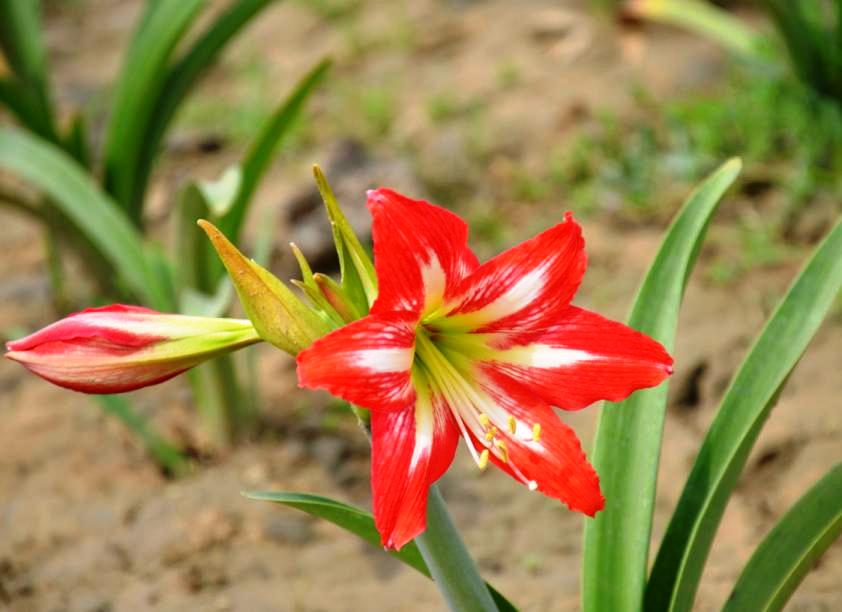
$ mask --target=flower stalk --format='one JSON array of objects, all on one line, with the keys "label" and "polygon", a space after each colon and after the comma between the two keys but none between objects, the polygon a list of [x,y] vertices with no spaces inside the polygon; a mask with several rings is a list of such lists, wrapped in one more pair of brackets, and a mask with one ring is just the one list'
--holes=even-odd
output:
[{"label": "flower stalk", "polygon": [[494,602],[488,590],[450,517],[446,504],[437,486],[433,485],[429,490],[427,513],[427,530],[414,539],[431,573],[435,583],[453,612],[498,612],[498,608]]}]

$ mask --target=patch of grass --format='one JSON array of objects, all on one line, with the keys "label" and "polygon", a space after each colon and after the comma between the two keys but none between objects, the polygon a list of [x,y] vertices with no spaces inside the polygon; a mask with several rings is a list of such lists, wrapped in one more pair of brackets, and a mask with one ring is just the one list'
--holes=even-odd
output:
[{"label": "patch of grass", "polygon": [[213,132],[237,144],[241,144],[254,137],[256,128],[272,113],[272,96],[268,95],[271,79],[269,67],[264,58],[258,54],[254,54],[229,69],[238,75],[237,95],[233,102],[230,96],[211,91],[202,91],[188,99],[178,117],[179,124],[192,129]]},{"label": "patch of grass", "polygon": [[329,112],[332,125],[330,132],[351,135],[367,143],[379,143],[389,136],[397,116],[397,102],[396,89],[390,83],[364,84],[354,80],[344,80],[335,82],[329,104]]},{"label": "patch of grass", "polygon": [[496,70],[496,81],[499,88],[504,91],[513,89],[522,82],[522,77],[521,70],[518,64],[511,60],[505,60],[498,63]]},{"label": "patch of grass", "polygon": [[842,109],[794,82],[770,77],[750,67],[736,67],[720,90],[710,93],[694,93],[685,98],[664,103],[639,90],[637,113],[633,120],[622,120],[610,114],[598,116],[589,129],[568,148],[551,172],[555,180],[570,185],[586,208],[617,209],[638,217],[659,216],[664,202],[655,199],[654,194],[671,194],[689,188],[723,159],[737,155],[746,161],[749,177],[758,177],[772,188],[785,192],[785,210],[775,211],[781,225],[774,230],[779,233],[809,203],[829,192],[842,201]]},{"label": "patch of grass", "polygon": [[345,20],[354,16],[358,11],[362,4],[362,0],[297,0],[297,4],[311,11],[318,16],[326,21],[331,22]]},{"label": "patch of grass", "polygon": [[383,87],[371,87],[362,92],[360,99],[360,107],[363,116],[368,125],[368,129],[372,136],[379,137],[387,135],[391,130],[396,114],[395,95],[390,89]]},{"label": "patch of grass", "polygon": [[468,117],[469,121],[475,121],[480,114],[485,110],[485,103],[479,98],[461,99],[451,91],[443,91],[430,96],[426,102],[426,106],[427,114],[432,123],[439,124],[459,118],[464,117]]},{"label": "patch of grass", "polygon": [[755,268],[773,266],[785,262],[791,250],[781,241],[773,221],[756,213],[741,215],[736,231],[736,236],[730,240],[731,244],[706,267],[705,276],[711,282],[721,285],[728,285],[738,280],[746,273]]}]

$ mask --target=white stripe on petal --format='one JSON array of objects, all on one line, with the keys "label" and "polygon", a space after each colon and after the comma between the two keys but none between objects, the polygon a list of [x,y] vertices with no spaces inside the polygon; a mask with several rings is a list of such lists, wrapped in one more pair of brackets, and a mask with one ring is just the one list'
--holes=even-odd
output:
[{"label": "white stripe on petal", "polygon": [[573,365],[580,362],[598,359],[598,356],[592,354],[582,350],[570,349],[545,345],[537,344],[527,348],[524,355],[528,360],[528,365],[539,368],[555,368]]},{"label": "white stripe on petal", "polygon": [[[495,321],[519,311],[538,299],[546,282],[546,272],[552,262],[548,261],[519,278],[510,288],[499,296],[492,302],[478,310],[464,314],[473,322],[480,322],[487,323]],[[489,277],[486,281],[496,281],[495,277]]]},{"label": "white stripe on petal", "polygon": [[416,399],[415,416],[415,444],[410,463],[410,471],[412,471],[422,459],[428,457],[432,447],[435,427],[435,420],[434,409],[429,397],[428,392],[419,392]]},{"label": "white stripe on petal", "polygon": [[414,355],[414,350],[411,348],[385,348],[381,349],[367,349],[354,352],[354,356],[358,367],[366,369],[373,373],[404,372],[410,370]]},{"label": "white stripe on petal", "polygon": [[443,300],[446,287],[446,275],[435,252],[429,251],[429,261],[421,265],[421,272],[424,290],[424,312],[427,312],[440,306]]}]

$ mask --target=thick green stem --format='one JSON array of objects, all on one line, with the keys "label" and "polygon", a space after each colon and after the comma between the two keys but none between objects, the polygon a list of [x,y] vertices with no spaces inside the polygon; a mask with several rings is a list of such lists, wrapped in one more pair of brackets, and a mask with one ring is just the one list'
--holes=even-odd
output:
[{"label": "thick green stem", "polygon": [[240,429],[247,429],[252,415],[240,414],[243,410],[247,411],[243,403],[231,355],[223,355],[197,367],[189,373],[196,405],[201,415],[203,426],[210,436],[214,445],[221,449],[229,447]]},{"label": "thick green stem", "polygon": [[498,608],[495,604],[484,582],[450,518],[446,505],[435,484],[429,490],[426,531],[414,540],[417,545],[437,586],[453,612],[498,612]]}]

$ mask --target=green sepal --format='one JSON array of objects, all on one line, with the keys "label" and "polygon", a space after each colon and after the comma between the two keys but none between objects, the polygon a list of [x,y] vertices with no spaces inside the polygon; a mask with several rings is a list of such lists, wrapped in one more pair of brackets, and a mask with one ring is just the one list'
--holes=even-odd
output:
[{"label": "green sepal", "polygon": [[377,296],[377,281],[374,266],[370,258],[341,209],[337,200],[324,174],[318,165],[313,165],[313,172],[316,183],[326,207],[332,230],[340,265],[342,291],[358,312],[367,313]]},{"label": "green sepal", "polygon": [[302,291],[322,318],[334,329],[341,327],[346,323],[336,310],[330,304],[317,287],[308,285],[303,282],[293,278],[290,282]]},{"label": "green sepal", "polygon": [[315,312],[304,304],[283,282],[255,262],[245,257],[217,228],[207,221],[199,220],[199,224],[208,236],[227,269],[245,311],[261,338],[286,352],[295,355],[308,346],[316,339],[331,331],[331,326]]}]

